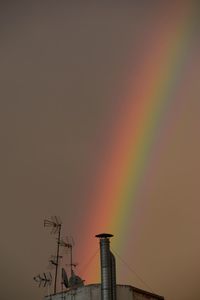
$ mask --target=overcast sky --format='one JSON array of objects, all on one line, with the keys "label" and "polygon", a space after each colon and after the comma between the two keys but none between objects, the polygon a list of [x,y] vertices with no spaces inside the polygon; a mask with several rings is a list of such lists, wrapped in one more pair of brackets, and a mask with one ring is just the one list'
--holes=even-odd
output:
[{"label": "overcast sky", "polygon": [[[148,50],[148,42],[154,29],[150,24],[160,24],[162,15],[170,15],[173,9],[180,9],[187,1],[168,1],[169,5],[156,1],[119,1],[115,3],[103,4],[98,1],[80,1],[54,0],[28,1],[14,0],[0,2],[0,142],[0,173],[1,181],[0,196],[1,202],[0,217],[1,299],[41,300],[44,290],[38,288],[32,278],[40,272],[47,270],[49,256],[54,253],[55,241],[43,227],[43,219],[53,215],[59,215],[63,222],[63,231],[65,235],[73,235],[76,241],[76,261],[83,265],[79,243],[83,246],[83,240],[88,237],[82,235],[82,228],[87,221],[91,200],[88,196],[93,188],[93,177],[103,159],[110,124],[114,124],[116,108],[124,101],[119,96],[125,88],[130,68],[142,63],[142,58]],[[151,287],[155,292],[165,296],[167,300],[198,300],[200,296],[199,280],[200,276],[199,255],[200,251],[199,230],[200,190],[199,186],[200,164],[199,156],[200,150],[200,102],[199,97],[200,59],[194,59],[191,74],[193,78],[191,88],[181,104],[169,115],[174,121],[171,137],[159,158],[156,171],[148,189],[149,195],[147,204],[141,207],[138,213],[144,220],[135,240],[130,237],[124,249],[125,258]],[[118,281],[147,289],[142,282],[119,264]],[[199,58],[199,43],[197,31],[193,39],[193,53]]]}]

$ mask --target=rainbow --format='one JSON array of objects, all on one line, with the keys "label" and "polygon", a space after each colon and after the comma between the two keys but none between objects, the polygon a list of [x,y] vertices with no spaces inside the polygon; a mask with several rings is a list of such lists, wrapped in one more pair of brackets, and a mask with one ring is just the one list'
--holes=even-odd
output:
[{"label": "rainbow", "polygon": [[[154,24],[154,34],[151,38],[151,42],[148,42],[148,50],[145,54],[139,67],[135,69],[129,79],[131,85],[126,92],[117,111],[115,124],[111,126],[110,141],[106,147],[105,163],[101,167],[96,180],[98,182],[93,199],[94,206],[89,211],[86,229],[87,235],[93,236],[97,233],[106,231],[120,236],[120,243],[115,243],[115,248],[119,249],[123,243],[122,238],[126,239],[125,231],[127,231],[130,225],[131,219],[136,218],[134,214],[134,208],[137,204],[139,194],[142,189],[143,182],[148,169],[156,167],[155,152],[158,153],[157,148],[162,134],[167,122],[168,113],[173,108],[176,103],[181,101],[180,85],[183,80],[185,68],[189,62],[191,41],[193,36],[195,4],[189,1],[182,4],[173,7],[174,11],[169,23],[160,19],[161,24]],[[89,274],[87,279],[94,282],[97,278],[97,267]]]}]

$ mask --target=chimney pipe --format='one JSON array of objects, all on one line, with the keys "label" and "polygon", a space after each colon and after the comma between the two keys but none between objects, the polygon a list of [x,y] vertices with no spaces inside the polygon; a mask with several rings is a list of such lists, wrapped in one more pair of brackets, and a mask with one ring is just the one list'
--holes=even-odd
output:
[{"label": "chimney pipe", "polygon": [[116,266],[115,257],[112,252],[110,252],[111,264],[111,277],[112,293],[112,300],[116,300]]},{"label": "chimney pipe", "polygon": [[101,300],[116,300],[116,280],[115,263],[115,259],[113,254],[111,253],[110,248],[110,240],[109,240],[113,235],[105,233],[102,233],[95,236],[100,239],[100,250],[101,270]]}]

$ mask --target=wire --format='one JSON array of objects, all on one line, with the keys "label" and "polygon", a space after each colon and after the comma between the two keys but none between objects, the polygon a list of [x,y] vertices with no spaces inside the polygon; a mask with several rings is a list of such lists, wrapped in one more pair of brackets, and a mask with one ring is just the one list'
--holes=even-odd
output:
[{"label": "wire", "polygon": [[121,261],[123,263],[124,263],[129,270],[130,271],[146,286],[150,291],[154,293],[153,289],[142,279],[130,265],[122,258],[121,257],[116,251],[111,248],[111,249],[114,253]]},{"label": "wire", "polygon": [[99,249],[97,249],[90,258],[87,263],[86,263],[82,269],[83,270],[79,273],[83,276],[84,275],[89,266],[96,256],[99,251]]}]

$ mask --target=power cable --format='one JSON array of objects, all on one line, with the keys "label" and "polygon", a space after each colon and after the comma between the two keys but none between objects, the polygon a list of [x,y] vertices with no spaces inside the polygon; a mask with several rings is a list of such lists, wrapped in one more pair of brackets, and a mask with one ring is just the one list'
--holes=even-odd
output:
[{"label": "power cable", "polygon": [[93,254],[88,261],[84,266],[82,269],[81,273],[80,271],[81,276],[83,276],[91,263],[94,259],[99,251],[99,249],[97,249]]},{"label": "power cable", "polygon": [[146,286],[150,291],[154,293],[153,289],[142,279],[130,265],[122,258],[121,257],[116,251],[111,248],[111,249],[114,253],[121,261],[123,263],[124,263],[129,270],[130,271]]}]

